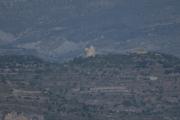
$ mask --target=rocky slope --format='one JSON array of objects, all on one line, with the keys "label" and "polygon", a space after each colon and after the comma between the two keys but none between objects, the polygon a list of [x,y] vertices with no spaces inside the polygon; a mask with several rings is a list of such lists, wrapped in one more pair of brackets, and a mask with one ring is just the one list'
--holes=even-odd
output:
[{"label": "rocky slope", "polygon": [[111,120],[140,120],[179,120],[180,100],[180,59],[169,55],[152,52],[142,54],[132,53],[122,55],[118,54],[98,55],[96,57],[88,58],[79,57],[62,64],[50,63],[45,62],[38,58],[31,56],[19,55],[21,56],[0,56],[0,119],[5,120],[12,120],[12,118],[19,120],[23,119],[28,120],[34,119],[35,120],[70,120],[74,119],[77,120],[81,119],[86,120],[100,120],[104,119]]}]

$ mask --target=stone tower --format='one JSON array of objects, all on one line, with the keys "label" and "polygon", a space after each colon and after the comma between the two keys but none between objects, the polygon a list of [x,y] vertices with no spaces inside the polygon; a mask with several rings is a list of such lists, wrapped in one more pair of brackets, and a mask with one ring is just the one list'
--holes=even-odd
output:
[{"label": "stone tower", "polygon": [[94,47],[95,46],[91,46],[87,48],[85,48],[85,56],[88,57],[95,57],[96,55],[96,51]]}]

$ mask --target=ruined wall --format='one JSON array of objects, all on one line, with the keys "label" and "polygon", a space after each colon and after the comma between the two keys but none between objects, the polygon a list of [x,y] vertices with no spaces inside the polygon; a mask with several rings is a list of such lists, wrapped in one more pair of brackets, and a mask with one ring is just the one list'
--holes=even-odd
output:
[{"label": "ruined wall", "polygon": [[44,120],[43,116],[41,115],[26,114],[20,113],[19,114],[15,112],[10,112],[12,113],[8,113],[4,116],[3,120],[35,120],[33,119],[38,120]]}]

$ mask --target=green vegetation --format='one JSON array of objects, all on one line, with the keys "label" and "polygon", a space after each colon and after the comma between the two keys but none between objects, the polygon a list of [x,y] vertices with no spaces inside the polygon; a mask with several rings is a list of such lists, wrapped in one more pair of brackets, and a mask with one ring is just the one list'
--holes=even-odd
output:
[{"label": "green vegetation", "polygon": [[150,52],[146,54],[138,55],[140,54],[133,54],[121,55],[117,54],[99,55],[93,58],[84,58],[82,57],[76,58],[68,62],[62,64],[50,63],[45,62],[42,60],[32,56],[1,56],[0,63],[0,107],[0,114],[14,111],[19,112],[24,112],[30,114],[35,114],[43,115],[46,120],[61,120],[59,119],[68,120],[72,119],[95,120],[110,119],[119,120],[119,118],[126,120],[136,120],[150,118],[154,120],[159,120],[159,118],[164,119],[173,116],[173,120],[178,120],[179,116],[177,112],[180,108],[179,81],[180,75],[179,70],[180,60],[175,57],[163,54]]}]

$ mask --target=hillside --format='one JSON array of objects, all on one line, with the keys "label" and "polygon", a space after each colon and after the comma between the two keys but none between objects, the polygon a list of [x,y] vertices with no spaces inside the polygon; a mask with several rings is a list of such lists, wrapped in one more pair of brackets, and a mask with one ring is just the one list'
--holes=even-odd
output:
[{"label": "hillside", "polygon": [[14,51],[14,49],[22,49],[23,52],[30,53],[34,52],[43,58],[56,59],[56,60],[75,57],[81,54],[81,52],[87,45],[92,44],[101,52],[125,52],[131,49],[142,48],[152,51],[156,50],[167,53],[179,56],[180,32],[180,4],[179,0],[135,0],[137,1],[129,0],[0,0],[0,47],[5,49],[2,51]]},{"label": "hillside", "polygon": [[79,57],[62,64],[48,63],[38,58],[31,56],[0,56],[0,79],[0,120],[12,120],[11,116],[15,117],[19,120],[19,118],[40,120],[73,120],[71,119],[77,120],[81,119],[86,120],[100,120],[104,119],[111,120],[140,120],[179,120],[180,100],[180,59],[173,56],[154,52],[150,52],[145,54],[135,54],[137,53],[121,54],[97,55],[96,57],[88,58]]}]

